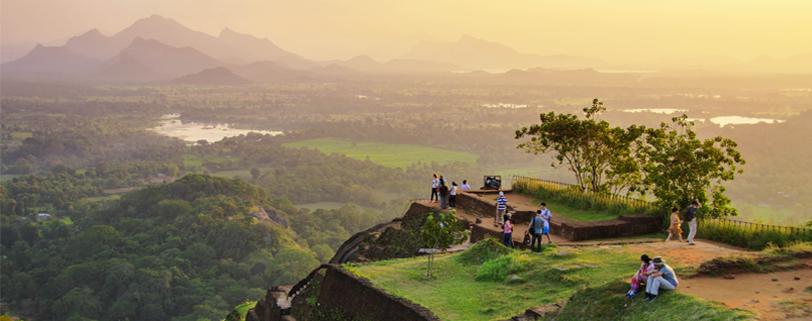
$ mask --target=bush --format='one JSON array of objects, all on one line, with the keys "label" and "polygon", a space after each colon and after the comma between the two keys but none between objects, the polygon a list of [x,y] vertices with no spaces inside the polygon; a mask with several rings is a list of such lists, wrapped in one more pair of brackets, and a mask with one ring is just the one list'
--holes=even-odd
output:
[{"label": "bush", "polygon": [[575,186],[535,179],[520,178],[515,180],[512,187],[515,192],[531,195],[538,198],[558,202],[579,209],[587,210],[608,211],[612,214],[640,214],[653,215],[659,212],[654,206],[621,196],[608,193],[600,193],[584,192]]},{"label": "bush", "polygon": [[807,242],[812,241],[812,231],[807,231],[804,233],[792,233],[785,230],[771,229],[763,229],[759,228],[755,225],[732,224],[717,220],[700,220],[698,228],[698,236],[704,238],[732,245],[756,250],[760,250],[764,249],[770,245],[781,247],[787,246],[797,242]]},{"label": "bush", "polygon": [[511,252],[512,250],[496,240],[492,238],[487,238],[478,242],[459,255],[458,260],[462,263],[471,265],[482,264],[488,261],[505,255]]},{"label": "bush", "polygon": [[481,265],[476,274],[475,280],[480,281],[495,281],[499,282],[504,281],[509,275],[519,273],[527,270],[529,266],[529,259],[525,253],[516,252],[511,254],[498,257],[487,261]]}]

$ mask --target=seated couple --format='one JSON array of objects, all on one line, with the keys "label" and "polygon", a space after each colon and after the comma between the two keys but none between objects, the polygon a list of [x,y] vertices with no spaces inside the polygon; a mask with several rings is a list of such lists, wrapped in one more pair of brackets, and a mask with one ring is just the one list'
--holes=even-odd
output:
[{"label": "seated couple", "polygon": [[627,298],[631,299],[635,296],[641,286],[645,286],[646,298],[649,302],[657,298],[660,289],[673,290],[678,286],[679,282],[676,275],[671,267],[667,265],[661,257],[656,257],[652,259],[645,254],[640,257],[641,262],[641,266],[631,279],[631,288],[627,293]]}]

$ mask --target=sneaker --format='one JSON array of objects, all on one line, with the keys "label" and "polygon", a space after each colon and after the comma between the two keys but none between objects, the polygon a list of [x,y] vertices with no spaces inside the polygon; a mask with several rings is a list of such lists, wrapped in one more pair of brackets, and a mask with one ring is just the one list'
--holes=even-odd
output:
[{"label": "sneaker", "polygon": [[696,244],[692,242],[690,243],[688,244],[692,246],[693,246],[697,245]]},{"label": "sneaker", "polygon": [[648,298],[648,302],[650,302],[654,301],[657,297],[657,295],[651,295],[649,299]]}]

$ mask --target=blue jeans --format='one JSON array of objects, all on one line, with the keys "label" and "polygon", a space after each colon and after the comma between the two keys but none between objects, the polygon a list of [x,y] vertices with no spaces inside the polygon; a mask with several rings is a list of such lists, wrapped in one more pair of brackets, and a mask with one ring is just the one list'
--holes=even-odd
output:
[{"label": "blue jeans", "polygon": [[509,247],[513,247],[512,234],[513,233],[503,233],[503,243],[504,245]]},{"label": "blue jeans", "polygon": [[674,290],[676,286],[661,276],[655,277],[649,276],[646,283],[646,292],[654,295],[658,295],[659,289]]}]

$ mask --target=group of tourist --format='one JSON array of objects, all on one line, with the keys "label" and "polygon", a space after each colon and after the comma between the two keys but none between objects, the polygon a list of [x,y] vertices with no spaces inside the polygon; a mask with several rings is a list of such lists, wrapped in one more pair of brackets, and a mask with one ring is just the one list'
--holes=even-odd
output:
[{"label": "group of tourist", "polygon": [[689,230],[686,241],[687,241],[689,245],[695,245],[694,239],[697,231],[697,211],[699,207],[699,203],[697,201],[693,201],[691,205],[688,207],[682,221],[679,216],[679,209],[675,207],[671,209],[670,222],[668,230],[668,235],[665,241],[670,241],[674,236],[678,237],[680,242],[683,242],[682,232],[683,233],[681,226],[683,221],[688,222]]},{"label": "group of tourist", "polygon": [[644,254],[640,257],[641,263],[640,267],[631,279],[631,289],[626,293],[627,298],[632,299],[638,292],[640,288],[645,288],[646,300],[651,301],[655,300],[659,294],[659,289],[674,290],[678,286],[679,281],[674,271],[670,266],[666,264],[665,260],[658,256],[652,259],[648,255]]},{"label": "group of tourist", "polygon": [[[548,244],[552,244],[550,233],[550,223],[552,219],[552,213],[547,207],[546,202],[540,203],[540,209],[536,211],[536,215],[530,221],[527,232],[526,237],[531,237],[530,247],[532,251],[540,252],[542,249],[543,236],[547,235]],[[509,247],[513,247],[513,225],[512,214],[507,209],[508,200],[503,191],[500,191],[495,202],[496,210],[496,214],[494,218],[494,226],[501,226],[503,234],[503,244]]]},{"label": "group of tourist", "polygon": [[456,181],[452,181],[450,187],[448,186],[444,176],[434,173],[431,186],[431,193],[430,202],[439,202],[440,208],[444,209],[456,207],[456,197],[459,190],[465,191],[469,191],[471,188],[467,181],[463,179],[461,187],[457,185]]}]

